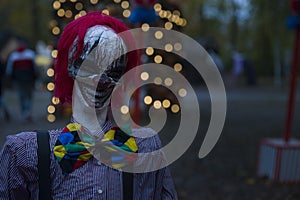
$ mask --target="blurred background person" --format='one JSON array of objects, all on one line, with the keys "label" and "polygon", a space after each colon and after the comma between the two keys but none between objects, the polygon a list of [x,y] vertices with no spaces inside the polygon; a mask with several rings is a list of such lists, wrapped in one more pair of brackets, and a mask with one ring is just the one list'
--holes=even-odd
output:
[{"label": "blurred background person", "polygon": [[32,119],[31,113],[32,109],[33,94],[35,83],[37,77],[37,73],[35,59],[36,56],[34,51],[30,49],[24,45],[20,45],[19,48],[11,53],[8,59],[6,69],[6,74],[14,83],[18,92],[20,108],[21,108],[21,114],[23,119],[31,121]]},{"label": "blurred background person", "polygon": [[3,96],[3,89],[2,91],[3,84],[2,84],[4,76],[4,65],[1,61],[0,63],[0,107],[3,111],[5,119],[8,121],[10,120],[10,116],[5,100]]}]

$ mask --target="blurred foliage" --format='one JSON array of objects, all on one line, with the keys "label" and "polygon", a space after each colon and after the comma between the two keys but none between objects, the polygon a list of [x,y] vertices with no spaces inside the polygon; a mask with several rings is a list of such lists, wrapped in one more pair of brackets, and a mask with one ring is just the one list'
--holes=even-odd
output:
[{"label": "blurred foliage", "polygon": [[[261,75],[273,76],[275,63],[279,63],[282,69],[282,73],[288,70],[290,57],[293,47],[293,42],[294,32],[286,28],[285,23],[286,18],[291,14],[288,1],[276,0],[272,1],[262,0],[189,0],[185,1],[173,0],[168,1],[175,3],[181,7],[183,15],[188,20],[188,24],[183,31],[200,42],[203,38],[211,43],[218,51],[225,64],[227,70],[231,69],[232,62],[231,57],[233,51],[239,51],[251,59],[257,71]],[[13,31],[28,38],[30,42],[36,43],[39,39],[49,43],[53,39],[49,27],[49,22],[53,16],[52,1],[46,0],[27,0],[23,1],[11,0],[1,0],[0,7],[0,19],[1,29],[8,29]],[[242,5],[236,2],[246,2],[248,15],[247,17],[241,17],[242,9]]]},{"label": "blurred foliage", "polygon": [[[272,1],[256,0],[245,0],[241,1],[233,0],[190,0],[182,5],[189,23],[185,30],[187,34],[195,38],[208,38],[216,43],[218,50],[226,65],[227,70],[231,70],[232,61],[231,56],[233,51],[239,51],[252,60],[258,74],[262,75],[273,76],[274,67],[275,63],[279,64],[281,68],[281,73],[286,76],[289,69],[289,62],[293,47],[294,32],[286,28],[285,21],[291,13],[288,1],[276,0]],[[238,2],[245,3],[248,16],[240,17],[243,14],[242,7]]]},{"label": "blurred foliage", "polygon": [[51,40],[51,34],[48,25],[51,18],[52,8],[51,4],[49,0],[26,0],[22,1],[14,0],[1,0],[0,7],[0,23],[1,25],[0,30],[7,30],[12,31],[16,34],[27,39],[30,43],[35,44],[38,40],[42,40],[47,41]]}]

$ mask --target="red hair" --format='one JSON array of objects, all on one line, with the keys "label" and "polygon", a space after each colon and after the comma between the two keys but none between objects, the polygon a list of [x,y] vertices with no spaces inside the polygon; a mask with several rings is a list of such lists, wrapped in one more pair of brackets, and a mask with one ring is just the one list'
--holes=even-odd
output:
[{"label": "red hair", "polygon": [[[103,14],[99,11],[95,11],[87,14],[69,23],[65,28],[63,32],[60,37],[58,44],[58,53],[55,64],[55,86],[54,95],[59,98],[61,103],[72,103],[72,98],[73,86],[74,82],[73,78],[68,75],[68,58],[69,50],[75,39],[77,39],[77,46],[75,54],[72,59],[75,60],[81,55],[84,44],[84,38],[86,33],[88,29],[96,25],[101,25],[106,26],[114,30],[117,34],[125,31],[130,30],[128,28],[122,21],[110,16]],[[128,59],[126,67],[125,72],[131,69],[136,66],[137,58],[137,51],[132,51],[127,53]],[[132,35],[126,34],[126,38],[122,37],[126,45],[132,45],[133,41]],[[125,41],[129,39],[130,41]]]}]

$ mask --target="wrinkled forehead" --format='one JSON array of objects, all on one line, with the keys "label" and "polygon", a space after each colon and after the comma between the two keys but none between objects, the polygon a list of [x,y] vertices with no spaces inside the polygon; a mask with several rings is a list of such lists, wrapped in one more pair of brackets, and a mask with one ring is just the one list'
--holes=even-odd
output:
[{"label": "wrinkled forehead", "polygon": [[[118,67],[125,68],[127,64],[121,63],[126,61],[124,57],[126,53],[126,46],[124,42],[120,36],[115,33],[112,29],[105,26],[97,25],[88,29],[84,39],[84,44],[83,51],[80,57],[76,61],[71,61],[76,51],[77,45],[77,40],[75,40],[69,51],[69,61],[68,70],[69,74],[75,79],[76,75],[86,76],[94,74],[101,74],[105,71],[114,70],[112,69]],[[121,64],[115,64],[119,62]]]}]

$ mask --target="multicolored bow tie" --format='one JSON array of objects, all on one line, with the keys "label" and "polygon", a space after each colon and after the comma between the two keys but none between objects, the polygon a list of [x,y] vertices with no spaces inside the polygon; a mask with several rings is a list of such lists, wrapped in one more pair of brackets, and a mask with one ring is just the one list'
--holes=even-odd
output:
[{"label": "multicolored bow tie", "polygon": [[113,168],[118,169],[135,160],[138,149],[135,138],[129,135],[124,132],[118,127],[114,127],[105,133],[103,137],[100,142],[96,142],[96,146],[94,140],[87,134],[83,126],[77,123],[71,123],[66,126],[62,131],[55,144],[54,149],[54,154],[64,174],[70,173],[82,166],[92,157],[93,152],[99,150],[96,148],[100,147],[101,151],[105,150],[100,156],[103,163],[113,167]]}]

